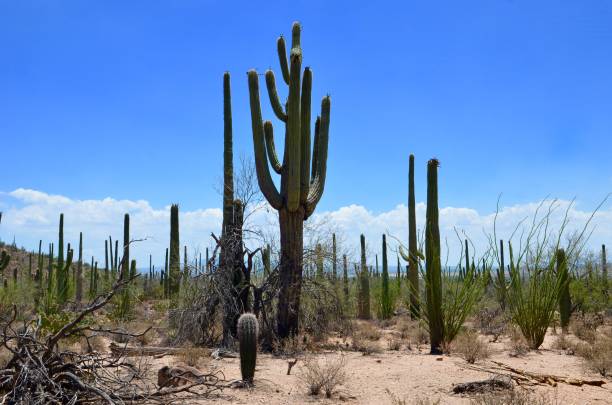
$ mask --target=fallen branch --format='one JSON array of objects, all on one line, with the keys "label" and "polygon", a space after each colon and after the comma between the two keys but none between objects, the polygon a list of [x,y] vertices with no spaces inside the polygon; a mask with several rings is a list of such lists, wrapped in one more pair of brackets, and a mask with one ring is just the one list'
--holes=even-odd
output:
[{"label": "fallen branch", "polygon": [[497,361],[491,361],[500,368],[536,381],[541,384],[547,384],[554,387],[559,383],[565,383],[570,385],[579,386],[587,385],[600,387],[607,382],[603,380],[579,379],[575,378],[536,373],[516,368]]},{"label": "fallen branch", "polygon": [[135,346],[119,345],[113,342],[110,343],[109,348],[112,354],[116,357],[128,357],[151,356],[161,356],[165,355],[178,354],[181,350],[180,348],[168,347],[139,347]]}]

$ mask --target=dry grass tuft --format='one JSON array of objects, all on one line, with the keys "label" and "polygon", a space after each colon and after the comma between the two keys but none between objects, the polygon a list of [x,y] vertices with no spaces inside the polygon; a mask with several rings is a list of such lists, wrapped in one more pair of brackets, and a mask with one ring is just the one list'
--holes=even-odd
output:
[{"label": "dry grass tuft", "polygon": [[395,351],[400,351],[403,343],[403,340],[399,338],[393,337],[387,341],[387,344],[388,350]]},{"label": "dry grass tuft", "polygon": [[358,336],[353,336],[352,342],[352,346],[353,350],[360,352],[366,355],[381,353],[382,350],[378,342],[369,341]]},{"label": "dry grass tuft", "polygon": [[518,327],[512,324],[509,328],[508,332],[510,340],[507,345],[510,351],[510,355],[514,357],[523,356],[529,352],[529,346]]},{"label": "dry grass tuft", "polygon": [[305,386],[309,395],[319,395],[322,391],[328,399],[331,397],[338,385],[342,385],[346,380],[347,376],[345,369],[346,361],[344,355],[338,355],[334,356],[327,356],[321,361],[313,357],[309,357],[304,360],[301,368],[301,372],[299,378]]},{"label": "dry grass tuft", "polygon": [[369,340],[373,341],[377,341],[381,338],[382,334],[379,328],[375,325],[371,323],[362,323],[354,333],[360,337]]},{"label": "dry grass tuft", "polygon": [[489,353],[488,344],[480,339],[478,332],[474,330],[467,330],[458,336],[452,346],[453,351],[457,353],[469,363],[473,364],[477,361],[485,359],[489,357]]},{"label": "dry grass tuft", "polygon": [[604,335],[598,335],[592,344],[582,344],[578,345],[576,351],[579,356],[583,358],[586,366],[589,369],[596,372],[605,377],[612,376],[612,336]]}]

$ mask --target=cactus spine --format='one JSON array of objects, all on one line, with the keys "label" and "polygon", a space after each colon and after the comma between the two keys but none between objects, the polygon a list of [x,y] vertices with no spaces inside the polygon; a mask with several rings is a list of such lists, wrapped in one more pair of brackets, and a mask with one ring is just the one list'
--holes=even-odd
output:
[{"label": "cactus spine", "polygon": [[561,286],[559,297],[559,303],[560,323],[563,333],[567,333],[571,314],[571,299],[569,287],[569,274],[566,254],[564,249],[558,249],[556,253],[557,277],[559,277],[559,281]]},{"label": "cactus spine", "polygon": [[[259,96],[259,80],[256,70],[248,71],[248,78],[256,170],[260,189],[271,206],[278,211],[279,217],[281,250],[280,255],[280,286],[277,316],[277,328],[279,336],[283,338],[297,334],[298,328],[302,274],[303,234],[303,223],[314,211],[323,193],[326,175],[330,108],[330,96],[324,97],[321,104],[321,116],[316,118],[311,166],[311,104],[312,72],[307,66],[301,76],[302,54],[300,43],[301,25],[296,22],[292,28],[292,44],[290,54],[290,63],[287,62],[285,39],[281,36],[277,42],[277,47],[283,79],[289,88],[287,102],[283,107],[276,88],[274,73],[270,69],[266,73],[266,83],[270,100],[274,113],[285,125],[285,147],[282,165],[279,160],[275,148],[272,122],[263,122]],[[269,167],[270,162],[275,172],[281,175],[281,188],[279,193],[271,177]]]},{"label": "cactus spine", "polygon": [[254,378],[257,354],[258,321],[254,314],[250,313],[246,313],[241,315],[238,320],[237,327],[239,341],[240,361],[242,380],[248,384],[252,384]]},{"label": "cactus spine", "polygon": [[387,251],[386,236],[387,235],[383,234],[382,239],[382,285],[381,308],[381,319],[388,319],[391,317],[393,310],[393,306],[390,292],[389,287],[389,277],[387,255]]},{"label": "cactus spine", "polygon": [[169,298],[175,298],[179,291],[180,269],[180,253],[179,230],[179,208],[177,204],[172,204],[170,211],[170,236],[169,259]]},{"label": "cactus spine", "polygon": [[441,347],[444,334],[444,329],[442,315],[442,292],[439,221],[438,200],[438,177],[437,172],[439,163],[436,159],[432,159],[428,162],[427,169],[427,199],[426,222],[425,238],[426,252],[426,292],[427,314],[430,337],[431,349],[431,354],[441,354]]},{"label": "cactus spine", "polygon": [[370,293],[369,278],[370,278],[366,261],[365,242],[365,237],[362,233],[360,237],[361,255],[361,266],[359,274],[360,287],[358,293],[358,318],[363,319],[370,319]]}]

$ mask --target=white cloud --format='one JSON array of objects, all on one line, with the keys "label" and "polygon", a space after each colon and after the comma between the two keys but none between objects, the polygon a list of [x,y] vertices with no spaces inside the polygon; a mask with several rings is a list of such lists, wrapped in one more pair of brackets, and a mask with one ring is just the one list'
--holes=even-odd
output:
[{"label": "white cloud", "polygon": [[[123,216],[129,212],[131,220],[131,238],[148,240],[133,245],[132,256],[138,260],[140,268],[147,266],[149,253],[153,254],[153,260],[158,266],[162,263],[169,236],[169,207],[154,208],[146,201],[117,200],[110,198],[99,200],[78,200],[28,189],[18,189],[8,193],[0,193],[0,206],[4,212],[0,232],[2,239],[10,242],[15,237],[17,244],[30,249],[37,248],[39,239],[43,239],[43,247],[49,242],[56,242],[58,218],[62,211],[65,216],[65,239],[75,245],[78,241],[78,234],[81,230],[84,235],[84,256],[89,259],[93,254],[101,263],[104,259],[104,241],[112,234],[113,239],[122,238]],[[371,253],[380,252],[381,234],[387,232],[403,241],[407,239],[407,207],[401,204],[387,211],[375,213],[363,206],[355,204],[327,212],[316,212],[311,221],[326,223],[327,227],[339,233],[350,251],[355,252],[359,242],[359,235],[364,232]],[[455,233],[455,228],[461,233],[465,232],[474,243],[478,254],[484,252],[489,244],[484,232],[491,233],[493,229],[494,212],[482,214],[472,208],[446,207],[440,210],[440,229],[444,248],[446,239],[449,245],[449,264],[455,264],[460,252],[460,244]],[[181,244],[188,246],[190,255],[212,245],[210,236],[211,232],[218,234],[222,218],[221,208],[206,208],[192,211],[180,211],[180,230]],[[540,202],[501,207],[497,219],[497,238],[507,240],[518,223],[535,212]],[[595,228],[589,243],[593,248],[612,239],[612,209],[608,203],[594,216],[593,223]],[[276,212],[264,206],[250,217],[250,228],[263,229],[265,234],[271,234],[277,231]],[[570,222],[569,231],[581,228],[591,215],[591,211],[574,205],[567,211]],[[564,211],[570,206],[570,201],[559,201],[557,210],[551,215],[551,225],[554,229],[562,223]],[[417,225],[420,230],[424,225],[426,206],[422,202],[417,204]],[[395,263],[393,255],[389,262]]]}]

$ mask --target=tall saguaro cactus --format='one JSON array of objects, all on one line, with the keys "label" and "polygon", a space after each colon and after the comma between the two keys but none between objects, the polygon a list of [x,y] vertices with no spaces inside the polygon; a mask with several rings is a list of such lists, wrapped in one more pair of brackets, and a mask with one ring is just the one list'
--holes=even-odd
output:
[{"label": "tall saguaro cactus", "polygon": [[180,252],[179,229],[179,208],[177,204],[172,204],[170,212],[170,237],[169,260],[169,292],[171,298],[176,296],[179,291],[180,269]]},{"label": "tall saguaro cactus", "polygon": [[[326,175],[330,108],[330,96],[324,97],[321,104],[321,115],[315,120],[314,143],[311,154],[311,105],[312,71],[307,66],[302,74],[302,50],[300,44],[301,25],[296,22],[292,28],[292,42],[288,64],[285,41],[282,35],[277,41],[277,47],[283,79],[289,88],[287,101],[283,106],[277,92],[274,73],[269,69],[265,75],[269,97],[274,113],[285,125],[284,157],[281,165],[275,148],[272,122],[263,122],[259,94],[259,78],[255,69],[248,72],[249,93],[256,168],[260,189],[269,203],[279,214],[281,252],[280,257],[280,286],[277,316],[278,335],[282,338],[298,333],[298,326],[303,260],[303,223],[314,211],[323,193]],[[269,165],[281,176],[280,193],[271,177]]]},{"label": "tall saguaro cactus", "polygon": [[410,305],[411,319],[417,319],[420,315],[419,290],[419,271],[418,266],[419,254],[417,246],[416,211],[415,185],[414,180],[414,155],[411,153],[409,157],[408,190],[408,255],[406,255],[400,245],[400,253],[404,260],[408,261],[408,277],[409,283]]},{"label": "tall saguaro cactus", "polygon": [[387,249],[386,236],[387,235],[383,234],[382,239],[382,285],[381,308],[381,319],[388,319],[392,316],[393,306],[389,286],[389,275],[388,270]]},{"label": "tall saguaro cactus", "polygon": [[439,163],[436,159],[432,159],[428,162],[427,169],[427,198],[426,221],[425,237],[426,253],[426,292],[427,314],[430,337],[431,349],[431,354],[440,354],[442,342],[444,335],[444,328],[442,316],[442,291],[440,245],[438,198],[438,177],[437,172]]},{"label": "tall saguaro cactus", "polygon": [[358,307],[358,319],[370,319],[371,315],[370,308],[370,289],[369,282],[370,277],[366,261],[366,252],[365,237],[362,233],[360,237],[361,255],[361,265],[359,273]]},{"label": "tall saguaro cactus", "polygon": [[63,231],[64,215],[60,213],[59,234],[58,253],[56,277],[57,281],[56,286],[56,296],[59,303],[64,303],[68,300],[69,280],[69,270],[72,263],[73,252],[70,248],[70,244],[67,245],[66,261],[64,261],[64,244]]},{"label": "tall saguaro cactus", "polygon": [[78,257],[76,277],[75,283],[76,285],[76,300],[77,304],[81,304],[83,293],[83,236],[81,231],[79,237]]},{"label": "tall saguaro cactus", "polygon": [[569,276],[568,265],[565,250],[563,249],[558,249],[556,253],[556,264],[557,276],[561,285],[559,296],[559,305],[560,323],[563,333],[567,333],[571,314],[571,299],[569,285]]}]

